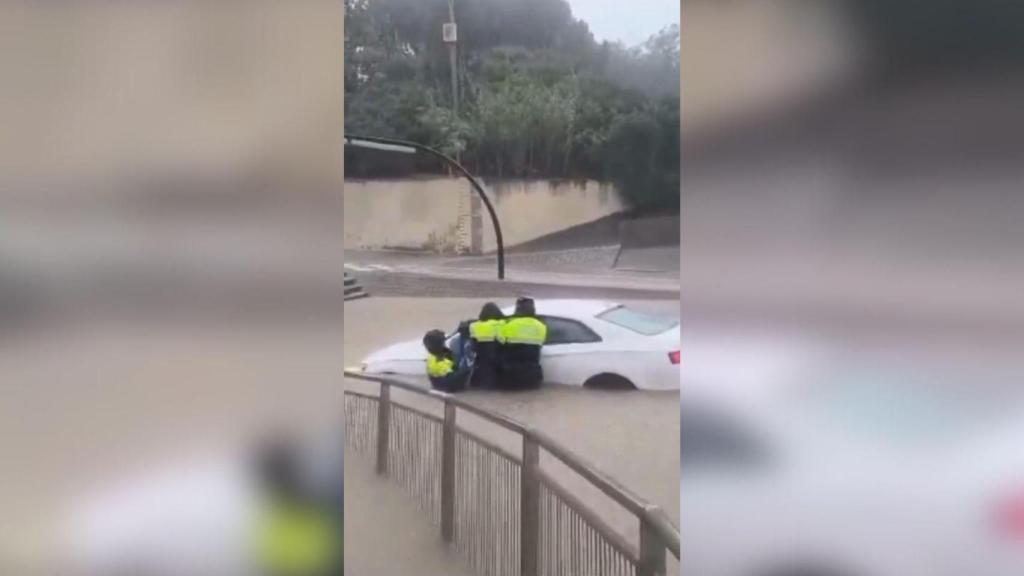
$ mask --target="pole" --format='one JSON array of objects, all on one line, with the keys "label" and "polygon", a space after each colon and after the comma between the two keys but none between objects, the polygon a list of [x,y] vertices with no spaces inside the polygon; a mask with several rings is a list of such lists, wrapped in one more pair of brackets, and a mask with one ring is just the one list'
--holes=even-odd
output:
[{"label": "pole", "polygon": [[640,561],[636,571],[639,576],[664,576],[666,572],[666,550],[665,546],[645,515],[640,521]]},{"label": "pole", "polygon": [[[459,99],[458,86],[457,63],[457,41],[448,42],[451,73],[452,103],[453,114],[457,119],[459,112]],[[448,0],[449,14],[449,21],[452,25],[456,24],[454,8],[454,0]]]},{"label": "pole", "polygon": [[483,202],[489,214],[495,234],[497,254],[498,279],[503,280],[505,276],[505,263],[503,237],[499,221],[494,207],[482,186],[472,174],[458,162],[437,150],[417,143],[402,140],[352,135],[343,136],[347,143],[357,146],[366,146],[366,143],[403,148],[410,148],[433,155],[455,169],[471,182],[472,186]]},{"label": "pole", "polygon": [[530,434],[524,434],[521,476],[520,545],[520,576],[539,576],[540,509],[539,445]]},{"label": "pole", "polygon": [[382,383],[380,391],[378,410],[377,453],[376,472],[380,475],[388,475],[388,457],[389,441],[390,419],[390,385]]},{"label": "pole", "polygon": [[456,406],[446,399],[444,406],[444,420],[442,432],[442,459],[441,482],[441,530],[444,541],[450,543],[454,542],[455,494],[454,488],[455,480],[455,443],[456,421]]}]

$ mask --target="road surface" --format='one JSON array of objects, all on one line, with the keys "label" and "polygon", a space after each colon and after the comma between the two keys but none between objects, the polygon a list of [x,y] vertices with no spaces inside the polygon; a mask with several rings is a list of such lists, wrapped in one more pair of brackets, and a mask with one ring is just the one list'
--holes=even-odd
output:
[{"label": "road surface", "polygon": [[[673,392],[613,392],[549,386],[537,391],[510,393],[491,391],[473,391],[462,396],[476,404],[541,429],[641,496],[660,506],[677,522],[679,503],[679,413],[678,394]],[[484,300],[480,298],[389,298],[373,296],[345,305],[345,360],[347,365],[356,364],[373,350],[397,341],[421,338],[424,332],[432,327],[448,328],[460,319],[474,316]],[[611,524],[632,540],[636,537],[636,522],[604,497],[595,493],[586,495],[587,502],[599,510]],[[677,316],[679,312],[676,301],[635,301],[626,303],[643,311]],[[381,542],[374,542],[357,527],[362,520],[353,519],[348,546],[369,551],[378,551]],[[509,435],[467,420],[463,424],[512,450],[517,446]],[[427,409],[432,408],[410,394],[396,391],[394,399]],[[583,494],[586,488],[578,479],[564,475],[558,478]],[[373,390],[371,385],[346,380],[346,386],[357,390]]]},{"label": "road surface", "polygon": [[346,271],[360,278],[368,288],[381,295],[402,296],[493,296],[529,292],[541,297],[559,297],[581,291],[594,298],[649,299],[653,298],[675,300],[679,298],[679,247],[657,250],[658,256],[644,255],[637,259],[649,261],[638,269],[618,270],[611,266],[620,255],[618,245],[550,251],[506,254],[506,281],[497,283],[497,261],[494,255],[479,256],[445,257],[419,253],[346,250],[344,267]]},{"label": "road surface", "polygon": [[373,462],[364,457],[352,456],[346,459],[346,573],[351,576],[418,574],[425,576],[470,576],[469,572],[459,557],[441,540],[440,533],[415,506],[414,502],[394,483],[382,480],[376,475]]}]

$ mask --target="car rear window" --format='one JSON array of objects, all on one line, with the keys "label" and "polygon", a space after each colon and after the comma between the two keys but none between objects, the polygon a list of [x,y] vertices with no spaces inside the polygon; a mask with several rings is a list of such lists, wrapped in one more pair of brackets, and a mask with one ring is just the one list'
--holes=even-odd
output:
[{"label": "car rear window", "polygon": [[672,317],[648,315],[637,312],[625,307],[618,307],[599,314],[597,318],[637,333],[650,336],[660,334],[678,326],[678,320]]}]

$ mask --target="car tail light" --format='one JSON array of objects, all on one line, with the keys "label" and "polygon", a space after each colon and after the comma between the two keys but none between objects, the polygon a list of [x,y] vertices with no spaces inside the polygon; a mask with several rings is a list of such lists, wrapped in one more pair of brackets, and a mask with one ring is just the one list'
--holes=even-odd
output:
[{"label": "car tail light", "polygon": [[678,351],[673,351],[668,354],[670,361],[674,366],[680,364],[680,351],[676,350]]},{"label": "car tail light", "polygon": [[996,509],[996,517],[995,515],[996,526],[1001,535],[1019,539],[1024,539],[1024,491],[1021,491],[1000,502]]}]

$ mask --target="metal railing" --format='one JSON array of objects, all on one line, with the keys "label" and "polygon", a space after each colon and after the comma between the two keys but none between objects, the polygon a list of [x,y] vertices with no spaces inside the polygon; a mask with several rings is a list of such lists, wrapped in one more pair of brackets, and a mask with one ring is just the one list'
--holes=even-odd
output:
[{"label": "metal railing", "polygon": [[[446,394],[389,378],[346,372],[346,377],[379,384],[379,395],[345,391],[346,441],[351,449],[375,457],[377,474],[389,476],[405,488],[434,523],[440,526],[441,536],[467,559],[474,572],[483,576],[625,575],[650,576],[666,574],[666,551],[679,559],[679,531],[660,508],[643,500],[540,431]],[[562,464],[635,517],[639,525],[637,544],[631,543],[540,465],[542,452]],[[457,412],[463,411],[519,435],[522,448],[520,456],[457,425]],[[391,398],[392,387],[443,403],[443,417],[395,402]]]}]

